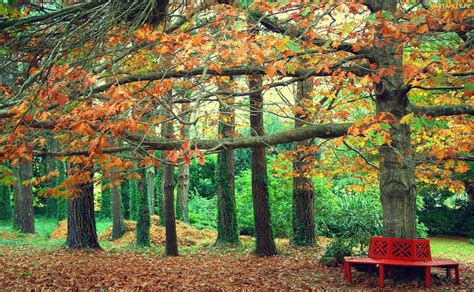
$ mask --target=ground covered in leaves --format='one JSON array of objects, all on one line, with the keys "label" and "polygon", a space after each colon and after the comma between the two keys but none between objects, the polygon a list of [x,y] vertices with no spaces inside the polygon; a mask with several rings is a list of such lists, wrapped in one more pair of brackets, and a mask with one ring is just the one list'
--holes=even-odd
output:
[{"label": "ground covered in leaves", "polygon": [[[287,289],[310,288],[378,288],[377,275],[354,271],[354,282],[351,286],[342,281],[342,267],[328,267],[318,264],[319,260],[324,251],[324,247],[306,248],[298,248],[290,246],[287,239],[277,239],[279,255],[267,258],[252,256],[253,238],[244,237],[240,246],[214,246],[209,238],[213,231],[198,231],[189,226],[182,226],[183,244],[180,249],[181,257],[164,257],[164,250],[159,241],[150,248],[137,248],[132,245],[125,245],[128,241],[113,243],[107,240],[108,224],[100,228],[102,250],[68,250],[63,247],[64,240],[51,238],[40,233],[35,235],[23,235],[4,228],[0,228],[0,289],[33,288],[54,289],[131,288],[174,288],[179,289],[192,288],[196,289],[263,288],[283,288]],[[474,257],[471,252],[474,248],[465,238],[434,238],[432,242],[434,256],[448,256],[461,261],[461,285],[456,285],[447,279],[443,270],[433,270],[432,287],[436,289],[468,289],[474,286]],[[390,288],[424,288],[423,277],[393,280],[389,276],[386,280],[386,286]],[[324,246],[328,241],[324,238],[319,238],[320,245]],[[447,254],[451,246],[456,253]],[[191,245],[192,236],[198,236]]]}]

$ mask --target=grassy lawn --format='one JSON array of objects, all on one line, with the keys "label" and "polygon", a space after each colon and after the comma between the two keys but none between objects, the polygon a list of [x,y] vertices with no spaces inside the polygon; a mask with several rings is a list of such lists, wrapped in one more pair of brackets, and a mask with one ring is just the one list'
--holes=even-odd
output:
[{"label": "grassy lawn", "polygon": [[[53,239],[49,238],[50,234],[55,230],[58,225],[58,221],[54,219],[39,217],[41,218],[35,218],[35,224],[36,234],[23,234],[14,230],[13,230],[11,222],[0,222],[0,245],[23,245],[28,244],[48,248],[61,248],[64,244],[64,240],[60,239]],[[99,234],[111,225],[111,221],[109,220],[98,219],[96,225]]]},{"label": "grassy lawn", "polygon": [[430,237],[432,256],[437,257],[446,258],[450,258],[465,263],[474,263],[474,244],[471,244],[467,238],[459,237],[453,237],[439,236],[437,237]]}]

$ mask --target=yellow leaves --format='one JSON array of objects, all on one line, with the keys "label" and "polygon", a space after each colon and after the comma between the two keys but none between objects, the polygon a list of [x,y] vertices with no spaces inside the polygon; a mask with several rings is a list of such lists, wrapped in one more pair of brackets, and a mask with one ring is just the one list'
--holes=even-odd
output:
[{"label": "yellow leaves", "polygon": [[135,35],[140,42],[142,41],[146,41],[151,42],[156,41],[159,37],[159,35],[158,34],[154,32],[154,28],[152,25],[146,24],[144,26],[139,29],[135,32]]},{"label": "yellow leaves", "polygon": [[465,173],[470,170],[470,169],[467,163],[463,161],[456,161],[451,159],[444,163],[444,169],[449,170],[451,169],[458,173]]},{"label": "yellow leaves", "polygon": [[266,71],[265,69],[266,74],[270,77],[272,77],[276,75],[277,69],[274,65],[270,64],[266,67]]},{"label": "yellow leaves", "polygon": [[429,28],[427,24],[424,24],[420,26],[417,29],[417,33],[422,34],[423,34],[429,31]]},{"label": "yellow leaves", "polygon": [[220,74],[222,73],[222,68],[218,65],[214,63],[209,65],[209,69],[215,71]]},{"label": "yellow leaves", "polygon": [[411,113],[407,115],[406,115],[400,119],[400,123],[403,124],[404,124],[408,125],[414,117],[414,115],[415,114]]},{"label": "yellow leaves", "polygon": [[78,122],[80,123],[76,123],[73,127],[73,131],[78,134],[80,135],[91,136],[94,134],[94,131],[90,126],[88,122]]},{"label": "yellow leaves", "polygon": [[368,75],[364,75],[360,80],[359,78],[359,83],[364,86],[368,85],[370,83],[370,79]]}]

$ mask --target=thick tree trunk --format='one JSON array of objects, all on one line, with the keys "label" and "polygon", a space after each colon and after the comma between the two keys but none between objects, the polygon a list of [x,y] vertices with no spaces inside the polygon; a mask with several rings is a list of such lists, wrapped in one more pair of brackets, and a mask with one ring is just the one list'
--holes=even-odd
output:
[{"label": "thick tree trunk", "polygon": [[33,164],[32,160],[22,159],[21,158],[20,163],[21,199],[20,198],[21,205],[21,220],[20,231],[23,233],[34,233],[35,231],[34,217],[33,206],[33,200],[34,198],[32,190],[32,180],[33,176],[32,171]]},{"label": "thick tree trunk", "polygon": [[90,180],[79,186],[80,193],[75,197],[68,200],[68,223],[66,244],[68,248],[100,248],[97,237],[95,216],[94,209],[94,191],[92,170],[89,170],[90,176]]},{"label": "thick tree trunk", "polygon": [[[174,167],[169,160],[168,163],[163,165],[162,188],[163,197],[164,197],[163,204],[165,216],[166,236],[166,255],[171,256],[178,256],[177,234],[176,231],[175,210],[174,203],[174,177],[173,179]],[[168,138],[173,134],[173,123],[166,123],[162,125],[162,136]],[[169,155],[169,151],[165,151],[164,156],[165,160]],[[168,113],[166,116],[168,117]]]},{"label": "thick tree trunk", "polygon": [[[254,214],[254,220],[256,235],[256,247],[255,254],[263,256],[271,256],[276,253],[276,249],[272,232],[270,214],[268,184],[266,156],[265,147],[260,146],[252,148],[252,191]],[[250,100],[250,118],[251,134],[254,136],[264,136],[263,107],[263,94],[260,92],[249,96]],[[250,89],[261,88],[262,84],[261,77],[251,76],[249,80],[249,85]]]},{"label": "thick tree trunk", "polygon": [[150,201],[150,214],[154,214],[156,205],[155,186],[154,182],[155,180],[155,169],[154,167],[150,167],[147,171],[147,191],[149,195]]},{"label": "thick tree trunk", "polygon": [[14,185],[13,185],[14,207],[14,213],[13,228],[17,230],[21,228],[22,213],[21,202],[21,184],[20,171],[20,167],[18,164],[12,166],[15,176],[16,180]]},{"label": "thick tree trunk", "polygon": [[[384,144],[379,149],[380,179],[380,188],[383,213],[383,234],[388,237],[407,238],[417,238],[416,221],[416,199],[415,176],[415,162],[413,158],[413,151],[411,147],[410,130],[408,126],[400,124],[400,119],[408,113],[407,108],[409,103],[406,90],[404,86],[402,69],[403,65],[402,49],[395,39],[391,42],[381,35],[377,35],[377,39],[372,58],[379,68],[395,68],[395,73],[390,76],[383,76],[380,83],[375,85],[377,113],[389,113],[392,119],[390,132],[392,141],[390,145]],[[386,10],[394,12],[397,6],[397,0],[386,0],[382,1],[372,1],[372,11]]]},{"label": "thick tree trunk", "polygon": [[146,183],[147,183],[146,174],[146,170],[141,168],[140,172],[139,199],[138,214],[136,232],[136,244],[139,246],[150,246],[150,219],[149,200],[149,196],[147,192],[147,188]]},{"label": "thick tree trunk", "polygon": [[408,126],[399,123],[399,119],[405,115],[403,111],[403,104],[397,104],[397,101],[402,102],[403,98],[398,97],[392,102],[388,101],[389,95],[386,94],[382,97],[378,98],[378,106],[379,112],[388,112],[392,114],[396,117],[396,121],[391,124],[390,132],[392,140],[391,145],[384,145],[379,148],[380,178],[380,187],[383,215],[383,233],[385,237],[413,238],[417,238],[416,221],[416,199],[415,162],[412,158],[412,153],[410,137],[410,130]]},{"label": "thick tree trunk", "polygon": [[[313,182],[311,176],[306,175],[309,169],[314,166],[314,154],[306,147],[311,145],[311,139],[294,143],[295,159],[293,163],[293,168],[295,175],[293,178],[292,215],[292,243],[301,246],[311,246],[315,244],[314,204],[314,191]],[[307,94],[311,91],[312,86],[307,82],[298,82],[297,87],[296,100],[297,106],[301,107],[303,111],[295,115],[295,128],[303,127],[305,123],[311,120],[309,112],[305,108],[312,98]]]},{"label": "thick tree trunk", "polygon": [[138,209],[140,193],[139,183],[140,182],[135,179],[131,180],[130,181],[130,193],[129,191],[130,199],[130,219],[136,221],[138,217]]},{"label": "thick tree trunk", "polygon": [[123,213],[122,208],[122,198],[120,189],[117,187],[113,187],[110,191],[111,195],[112,215],[113,222],[112,233],[112,240],[115,240],[121,237],[125,232],[125,226]]},{"label": "thick tree trunk", "polygon": [[[218,157],[216,173],[216,179],[217,185],[216,190],[217,194],[218,214],[218,234],[216,242],[219,243],[224,243],[239,244],[239,234],[237,222],[234,182],[235,175],[234,164],[234,151],[229,149],[219,152]],[[233,137],[235,132],[235,120],[233,108],[231,104],[233,101],[233,97],[225,100],[221,100],[220,105],[219,134],[226,138]]]}]

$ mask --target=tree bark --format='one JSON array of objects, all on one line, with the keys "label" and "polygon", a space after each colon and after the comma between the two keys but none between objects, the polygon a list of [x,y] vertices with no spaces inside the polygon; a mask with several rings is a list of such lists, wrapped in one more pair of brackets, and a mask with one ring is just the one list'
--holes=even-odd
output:
[{"label": "tree bark", "polygon": [[[378,34],[372,56],[378,68],[395,68],[395,73],[390,76],[382,76],[381,81],[375,86],[377,113],[389,113],[394,119],[391,124],[390,132],[392,141],[391,145],[385,144],[379,148],[379,157],[380,171],[379,178],[381,198],[383,213],[383,233],[385,237],[412,238],[417,238],[416,221],[416,198],[415,175],[415,163],[411,146],[410,129],[407,125],[400,124],[400,119],[408,113],[408,102],[407,90],[404,85],[402,68],[403,64],[402,47],[396,40],[388,41],[386,37]],[[373,13],[382,10],[395,11],[397,6],[397,0],[385,0],[378,3],[373,2]]]},{"label": "tree bark", "polygon": [[[263,256],[271,256],[276,253],[276,249],[272,231],[270,215],[267,168],[265,146],[252,147],[252,191],[254,214],[254,220],[256,235],[256,245],[255,254]],[[263,96],[261,92],[249,95],[250,101],[250,123],[252,136],[264,136],[263,107]],[[261,77],[251,76],[249,80],[249,84],[250,90],[262,87],[262,81]]]},{"label": "tree bark", "polygon": [[155,212],[156,202],[155,197],[156,199],[155,192],[155,182],[154,184],[155,178],[155,169],[154,167],[150,167],[147,171],[147,191],[149,195],[150,201],[150,214],[154,214]]},{"label": "tree bark", "polygon": [[35,233],[34,213],[33,208],[33,200],[34,198],[32,190],[32,180],[33,176],[32,172],[33,162],[31,157],[31,160],[24,159],[20,159],[20,164],[21,198],[20,200],[21,204],[20,209],[21,207],[21,221],[20,232],[25,233]]},{"label": "tree bark", "polygon": [[14,185],[13,185],[14,207],[14,213],[13,228],[17,230],[21,228],[22,213],[21,202],[21,184],[20,171],[20,167],[17,163],[17,165],[13,165],[13,169],[15,176],[16,180]]},{"label": "tree bark", "polygon": [[112,215],[113,222],[112,233],[112,240],[115,240],[120,238],[125,233],[125,229],[124,218],[122,209],[122,200],[121,191],[119,187],[113,187],[110,191],[111,195]]},{"label": "tree bark", "polygon": [[146,170],[141,168],[140,172],[139,199],[138,214],[137,214],[136,243],[139,246],[150,246],[150,218],[149,201],[149,197],[146,184],[147,183],[146,174]]},{"label": "tree bark", "polygon": [[[240,240],[237,219],[234,182],[235,175],[234,160],[234,150],[228,149],[218,153],[216,180],[217,185],[216,190],[217,194],[218,214],[218,228],[217,243],[224,243],[239,244]],[[226,138],[234,137],[235,131],[235,119],[233,107],[233,98],[221,100],[219,108],[220,113],[219,126],[219,135]]]},{"label": "tree bark", "polygon": [[[162,187],[163,191],[162,191],[164,199],[163,202],[165,216],[166,238],[166,255],[171,256],[179,256],[178,250],[175,215],[174,198],[174,177],[173,179],[174,167],[169,160],[168,163],[164,164],[163,166]],[[162,137],[170,137],[173,133],[173,125],[171,122],[162,124]],[[169,155],[169,151],[165,151],[164,156],[165,160]],[[165,117],[169,118],[169,113],[166,113]]]},{"label": "tree bark", "polygon": [[94,197],[93,174],[92,170],[86,170],[89,174],[89,181],[82,183],[79,187],[79,193],[77,197],[69,199],[68,204],[68,223],[66,244],[68,248],[100,248],[97,237],[96,226],[96,222],[94,210]]},{"label": "tree bark", "polygon": [[[190,180],[189,173],[189,165],[183,163],[178,166],[178,173],[177,196],[177,200],[176,217],[182,220],[186,223],[189,223],[188,205],[189,197]],[[190,137],[189,132],[189,125],[183,124],[181,130],[181,135],[184,140],[189,140]],[[191,108],[189,104],[183,104],[181,110],[184,114]],[[181,118],[185,122],[189,122],[190,116],[189,114],[186,114]]]},{"label": "tree bark", "polygon": [[[314,190],[312,178],[306,175],[307,171],[314,166],[314,154],[307,148],[312,144],[312,140],[306,140],[294,143],[295,160],[293,162],[293,168],[295,175],[293,179],[292,208],[293,213],[292,220],[292,244],[300,246],[311,246],[315,244],[314,204]],[[311,101],[311,97],[307,94],[311,91],[312,87],[307,81],[297,83],[297,87],[296,100],[297,106],[301,107],[302,111],[295,115],[295,128],[303,127],[305,123],[311,121],[310,114],[305,108],[307,103]]]},{"label": "tree bark", "polygon": [[138,209],[140,193],[139,181],[135,179],[129,181],[130,183],[130,219],[136,221],[138,217]]}]

